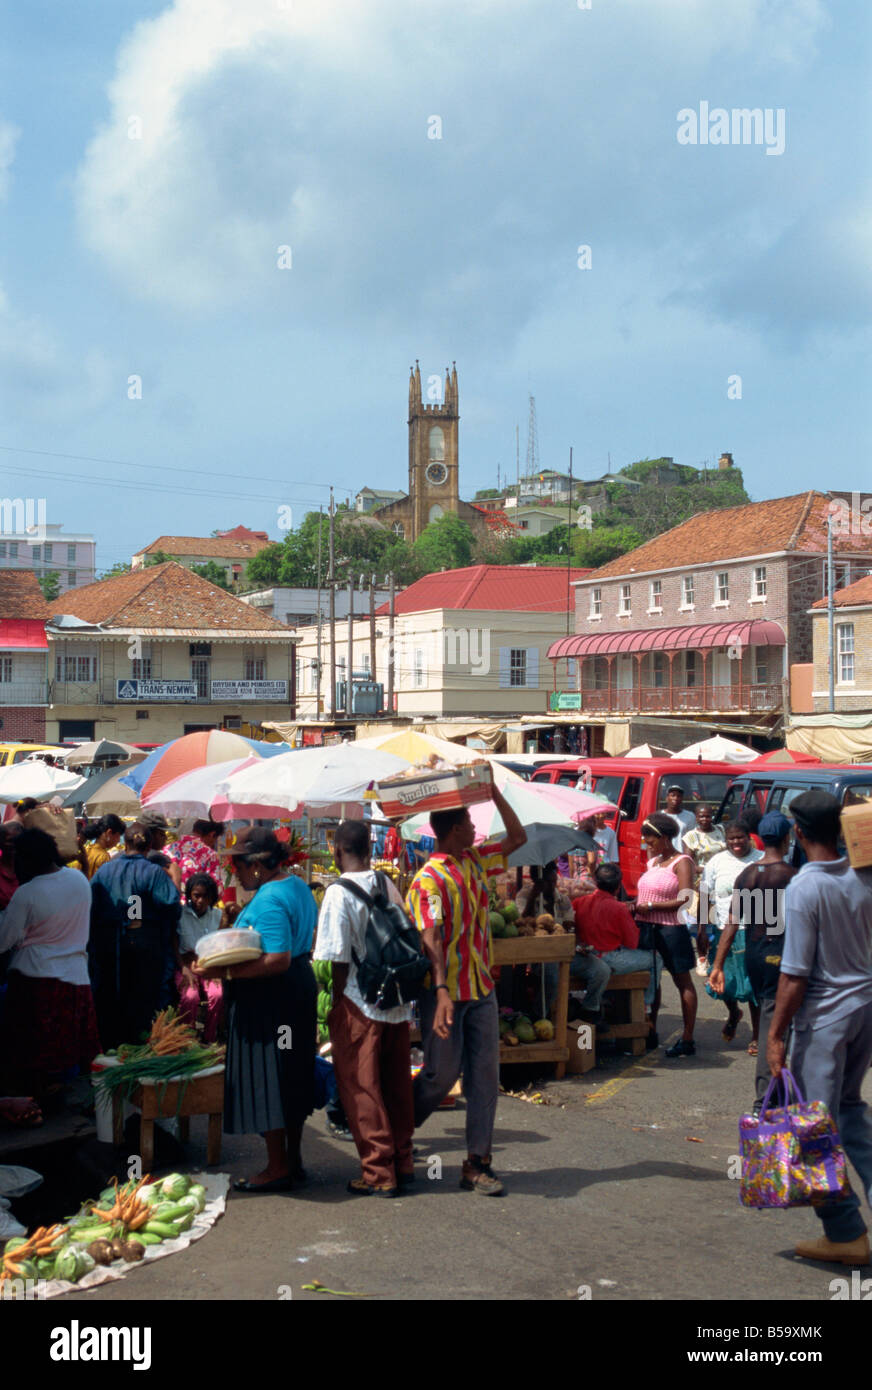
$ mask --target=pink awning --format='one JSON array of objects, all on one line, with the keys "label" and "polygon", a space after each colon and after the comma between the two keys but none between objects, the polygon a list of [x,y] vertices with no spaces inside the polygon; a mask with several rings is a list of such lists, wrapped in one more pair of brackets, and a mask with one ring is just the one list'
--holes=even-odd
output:
[{"label": "pink awning", "polygon": [[715,623],[651,629],[606,632],[587,635],[576,634],[556,640],[546,654],[552,659],[684,649],[707,649],[734,646],[785,646],[786,636],[781,626],[773,621],[756,619],[729,623]]},{"label": "pink awning", "polygon": [[47,651],[48,645],[44,620],[6,619],[0,621],[0,650],[11,650],[25,649]]}]

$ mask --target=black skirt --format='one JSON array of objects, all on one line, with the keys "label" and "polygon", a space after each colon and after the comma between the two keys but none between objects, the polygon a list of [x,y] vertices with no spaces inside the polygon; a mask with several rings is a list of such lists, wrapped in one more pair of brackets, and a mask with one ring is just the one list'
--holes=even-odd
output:
[{"label": "black skirt", "polygon": [[228,981],[224,986],[228,1030],[225,1089],[224,1131],[231,1134],[261,1133],[298,1126],[313,1112],[317,1017],[316,1012],[317,986],[308,956],[295,958],[286,973],[262,979]]}]

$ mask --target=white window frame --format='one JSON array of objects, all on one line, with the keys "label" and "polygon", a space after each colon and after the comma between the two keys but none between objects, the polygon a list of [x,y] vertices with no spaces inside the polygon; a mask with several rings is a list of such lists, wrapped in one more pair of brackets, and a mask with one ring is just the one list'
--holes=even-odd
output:
[{"label": "white window frame", "polygon": [[413,657],[412,678],[413,688],[418,689],[424,688],[426,683],[426,653],[424,647],[415,647],[413,650]]},{"label": "white window frame", "polygon": [[53,562],[53,550],[52,543],[45,542],[43,546],[43,560],[47,562]]},{"label": "white window frame", "polygon": [[589,619],[594,620],[602,620],[602,588],[596,587],[591,589]]},{"label": "white window frame", "polygon": [[0,683],[12,683],[13,679],[13,656],[3,654],[0,658]]},{"label": "white window frame", "polygon": [[769,673],[767,653],[767,648],[754,647],[753,656],[753,685],[765,685],[769,683]]},{"label": "white window frame", "polygon": [[767,566],[763,565],[759,566],[755,566],[752,581],[752,592],[749,602],[754,603],[761,603],[766,602],[768,583]]},{"label": "white window frame", "polygon": [[76,547],[75,543],[67,543],[67,565],[76,565]]},{"label": "white window frame", "polygon": [[700,673],[697,664],[697,659],[698,653],[693,649],[686,649],[684,656],[684,682],[685,688],[697,688],[698,683],[697,678]]},{"label": "white window frame", "polygon": [[714,607],[724,607],[729,606],[729,571],[717,572],[715,582],[716,597],[714,601]]},{"label": "white window frame", "polygon": [[98,681],[98,659],[96,655],[88,654],[67,653],[56,656],[56,680],[63,683],[92,684]]},{"label": "white window frame", "polygon": [[527,648],[510,648],[509,683],[511,688],[526,687],[527,683]]},{"label": "white window frame", "polygon": [[247,681],[265,681],[266,663],[265,657],[246,657],[244,660],[244,672],[243,679]]},{"label": "white window frame", "polygon": [[153,679],[153,666],[151,649],[141,657],[131,659],[131,675],[132,679],[141,680],[148,680]]},{"label": "white window frame", "polygon": [[618,616],[631,616],[631,584],[622,584],[620,588],[618,612]]},{"label": "white window frame", "polygon": [[849,623],[836,623],[835,628],[836,654],[837,666],[837,682],[840,686],[845,685],[853,685],[855,681],[855,631],[853,622]]},{"label": "white window frame", "polygon": [[663,612],[662,580],[658,579],[649,581],[649,601],[648,614],[651,615]]},{"label": "white window frame", "polygon": [[687,611],[695,609],[695,584],[693,575],[684,575],[682,578],[682,599],[679,607],[679,611]]}]

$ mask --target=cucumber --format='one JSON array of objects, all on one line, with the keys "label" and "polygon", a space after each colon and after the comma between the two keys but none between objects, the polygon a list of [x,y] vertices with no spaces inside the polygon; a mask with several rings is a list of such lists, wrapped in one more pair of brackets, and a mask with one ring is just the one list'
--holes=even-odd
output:
[{"label": "cucumber", "polygon": [[94,1240],[106,1237],[109,1229],[107,1223],[102,1222],[97,1225],[76,1227],[68,1232],[69,1239],[86,1246]]},{"label": "cucumber", "polygon": [[190,1209],[189,1204],[171,1203],[165,1201],[152,1208],[150,1215],[150,1220],[156,1220],[160,1222],[174,1222],[186,1215]]},{"label": "cucumber", "polygon": [[195,1212],[188,1210],[182,1218],[174,1220],[172,1223],[180,1234],[186,1231],[193,1225]]},{"label": "cucumber", "polygon": [[128,1236],[128,1241],[135,1242],[147,1246],[155,1245],[161,1243],[162,1238],[156,1234],[145,1230],[141,1230],[136,1232],[131,1232]]},{"label": "cucumber", "polygon": [[179,1235],[179,1231],[175,1225],[169,1223],[151,1220],[143,1228],[145,1233],[159,1236],[162,1239],[174,1239]]}]

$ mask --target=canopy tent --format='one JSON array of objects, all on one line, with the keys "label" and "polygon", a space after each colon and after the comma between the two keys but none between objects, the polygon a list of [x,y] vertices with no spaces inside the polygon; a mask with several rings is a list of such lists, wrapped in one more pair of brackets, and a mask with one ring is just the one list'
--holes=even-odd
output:
[{"label": "canopy tent", "polygon": [[547,656],[551,659],[570,658],[581,659],[588,656],[642,653],[650,651],[703,650],[725,647],[738,647],[743,650],[751,646],[783,646],[787,643],[784,631],[778,623],[763,618],[740,621],[604,632],[589,635],[575,634],[558,639],[548,649]]},{"label": "canopy tent", "polygon": [[671,754],[672,758],[703,761],[717,761],[737,763],[756,761],[758,757],[757,751],[745,745],[718,735],[715,735]]}]

